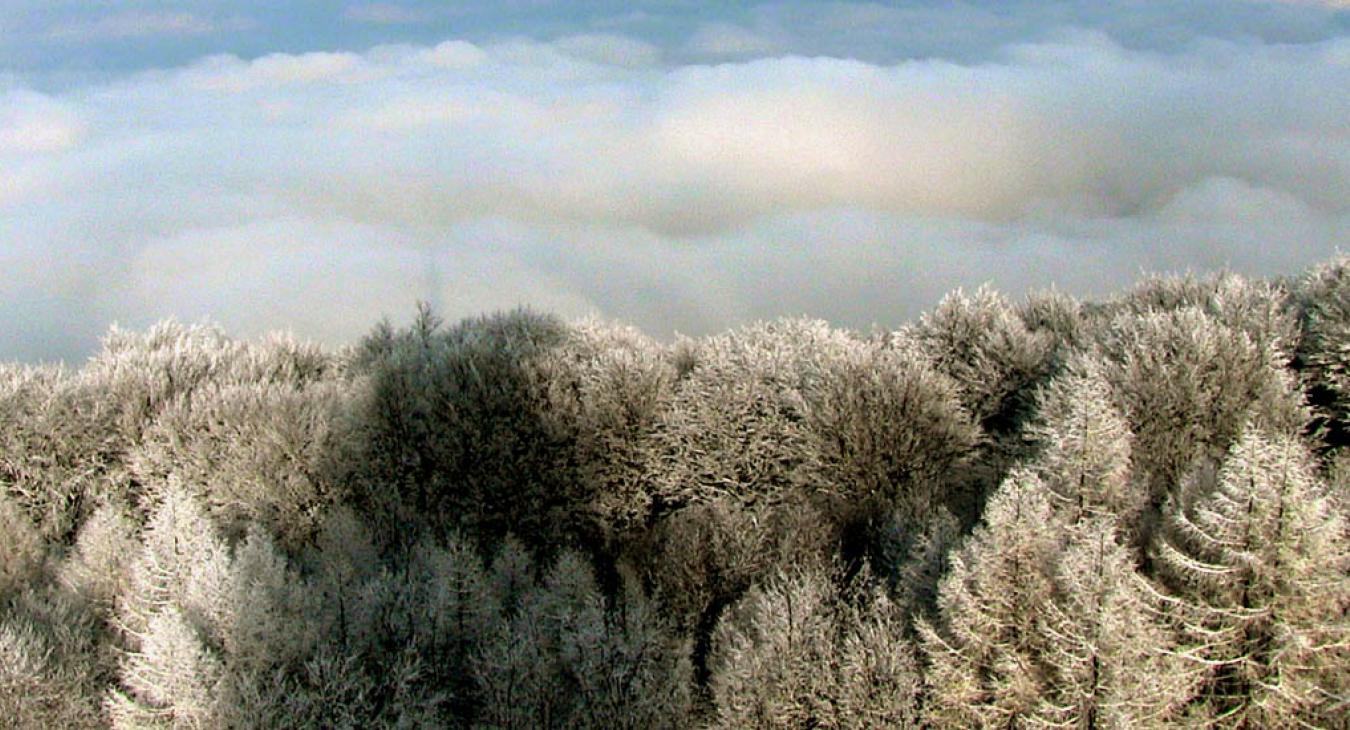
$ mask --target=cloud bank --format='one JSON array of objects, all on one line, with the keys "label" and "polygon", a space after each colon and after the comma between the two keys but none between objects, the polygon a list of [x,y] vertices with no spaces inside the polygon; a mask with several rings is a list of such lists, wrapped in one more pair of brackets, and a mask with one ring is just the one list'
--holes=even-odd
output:
[{"label": "cloud bank", "polygon": [[[894,326],[932,306],[947,289],[990,282],[1012,295],[1051,284],[1086,295],[1121,286],[1143,270],[1230,268],[1255,275],[1289,274],[1350,244],[1350,33],[1301,32],[1298,17],[1342,18],[1334,10],[1272,5],[1262,33],[1224,33],[1165,44],[1110,29],[1138,22],[1121,14],[1017,30],[1048,11],[970,4],[902,10],[876,5],[771,5],[711,24],[691,24],[674,40],[631,31],[652,19],[621,15],[544,40],[515,37],[254,56],[212,55],[175,68],[145,70],[57,91],[0,80],[0,350],[0,359],[77,358],[88,353],[111,320],[136,327],[166,316],[215,319],[240,336],[280,327],[337,344],[358,336],[383,314],[404,319],[417,299],[431,300],[449,318],[524,303],[570,315],[593,313],[629,321],[658,336],[699,334],[763,317],[808,313],[851,327]],[[902,37],[902,23],[972,27],[1006,41],[974,54],[956,46],[945,56],[809,55],[811,44],[785,31],[806,17]],[[379,3],[349,7],[352,22],[400,26],[419,22],[423,6]],[[1222,28],[1255,26],[1252,3],[1237,3]]]}]

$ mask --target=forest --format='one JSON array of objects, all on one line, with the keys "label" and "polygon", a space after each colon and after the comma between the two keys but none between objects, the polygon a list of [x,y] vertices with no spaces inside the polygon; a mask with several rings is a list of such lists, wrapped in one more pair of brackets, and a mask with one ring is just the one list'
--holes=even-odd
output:
[{"label": "forest", "polygon": [[1095,302],[1048,290],[1015,302],[989,288],[952,294],[897,331],[852,332],[804,318],[762,322],[706,337],[659,342],[628,326],[519,309],[448,323],[424,306],[406,327],[379,323],[358,343],[335,351],[280,335],[243,342],[212,326],[165,322],[139,333],[114,328],[89,360],[77,366],[0,364],[0,718],[23,728],[379,728],[1350,727],[1350,258],[1341,257],[1285,279],[1157,275]]}]

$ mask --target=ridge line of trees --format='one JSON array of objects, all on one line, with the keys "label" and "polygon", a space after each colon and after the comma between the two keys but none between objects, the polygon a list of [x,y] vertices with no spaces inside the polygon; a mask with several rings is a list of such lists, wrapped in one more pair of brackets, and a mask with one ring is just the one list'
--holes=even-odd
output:
[{"label": "ridge line of trees", "polygon": [[444,323],[424,306],[407,328],[381,323],[361,343],[334,353],[281,335],[242,343],[212,327],[162,323],[141,334],[113,329],[100,352],[78,368],[0,364],[0,714],[19,727],[681,727],[1350,727],[1350,259],[1336,258],[1292,280],[1260,281],[1236,276],[1154,277],[1099,303],[1047,291],[1015,304],[990,289],[949,294],[932,312],[895,332],[856,334],[810,319],[781,320],[663,346],[629,327],[593,320],[570,322],[525,309]]}]

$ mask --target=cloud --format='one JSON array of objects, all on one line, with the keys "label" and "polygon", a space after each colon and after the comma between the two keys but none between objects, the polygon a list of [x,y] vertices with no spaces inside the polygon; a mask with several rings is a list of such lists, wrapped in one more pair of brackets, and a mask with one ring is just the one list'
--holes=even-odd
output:
[{"label": "cloud", "polygon": [[563,52],[580,59],[601,64],[631,68],[653,65],[660,60],[661,52],[655,45],[635,39],[611,34],[582,34],[559,38],[553,45]]},{"label": "cloud", "polygon": [[23,90],[9,92],[0,92],[0,160],[6,155],[29,153],[54,153],[68,150],[78,144],[84,133],[84,126],[72,108],[48,96]]},{"label": "cloud", "polygon": [[130,11],[90,18],[76,18],[60,22],[48,30],[48,37],[59,40],[79,42],[136,39],[154,36],[193,36],[214,33],[224,29],[238,29],[248,23],[237,17],[224,22],[190,12],[160,12]]},{"label": "cloud", "polygon": [[[632,322],[659,336],[705,333],[757,318],[806,313],[856,327],[900,325],[952,288],[990,281],[1014,295],[1053,283],[1077,294],[1099,294],[1133,280],[1140,270],[1226,267],[1256,275],[1291,273],[1350,244],[1350,36],[1298,43],[1203,39],[1167,52],[1130,47],[1102,30],[1080,29],[1002,45],[979,61],[933,58],[882,61],[799,55],[689,62],[689,35],[665,46],[626,36],[585,32],[538,40],[385,45],[365,50],[208,57],[183,67],[126,75],[60,92],[41,93],[12,84],[0,94],[0,304],[0,357],[79,357],[111,320],[139,327],[161,316],[212,317],[242,335],[282,326],[335,344],[358,336],[382,315],[407,316],[417,298],[433,300],[449,318],[527,302],[568,315],[596,313]],[[830,6],[841,24],[886,25],[890,8]],[[737,20],[781,43],[773,16]],[[993,15],[974,5],[949,12]]]},{"label": "cloud", "polygon": [[347,6],[343,11],[342,15],[344,19],[361,23],[368,23],[382,25],[399,25],[424,23],[434,17],[434,13],[427,9],[387,3],[367,3]]},{"label": "cloud", "polygon": [[321,82],[337,82],[357,80],[364,60],[356,54],[348,53],[313,52],[298,55],[284,54],[271,54],[249,61],[244,61],[232,56],[219,56],[210,58],[194,66],[187,75],[195,87],[202,90],[238,93],[263,87],[270,88]]},{"label": "cloud", "polygon": [[705,24],[698,29],[688,41],[687,50],[693,54],[705,56],[728,56],[732,57],[764,55],[781,49],[780,45],[767,37],[747,28],[732,23],[719,22]]}]

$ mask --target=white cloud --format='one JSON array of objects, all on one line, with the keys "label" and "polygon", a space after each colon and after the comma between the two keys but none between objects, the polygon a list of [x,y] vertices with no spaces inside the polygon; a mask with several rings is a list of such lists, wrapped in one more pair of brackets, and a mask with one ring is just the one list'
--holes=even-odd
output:
[{"label": "white cloud", "polygon": [[9,154],[34,153],[54,153],[68,150],[77,145],[84,134],[85,126],[73,108],[48,96],[28,91],[19,90],[10,92],[0,92],[0,157]]},{"label": "white cloud", "polygon": [[571,315],[594,311],[634,322],[658,335],[706,332],[758,317],[807,313],[853,326],[898,325],[953,288],[990,281],[1012,293],[1054,282],[1078,294],[1119,286],[1144,269],[1225,265],[1253,274],[1289,273],[1350,244],[1350,78],[1344,69],[1350,38],[1302,45],[1208,42],[1171,55],[1127,49],[1096,32],[1003,49],[997,61],[967,63],[933,60],[889,64],[790,56],[716,65],[671,65],[642,43],[611,36],[570,36],[559,41],[379,47],[362,53],[275,54],[249,60],[226,56],[53,95],[17,90],[0,97],[0,262],[11,275],[0,284],[0,310],[24,313],[0,323],[0,339],[17,353],[78,352],[113,318],[135,326],[164,315],[216,318],[243,335],[278,326],[336,342],[357,336],[382,314],[407,314],[415,298],[433,298],[450,318],[526,302]]},{"label": "white cloud", "polygon": [[454,40],[443,42],[420,53],[420,58],[431,65],[443,68],[469,68],[484,62],[487,57],[481,48],[465,41]]},{"label": "white cloud", "polygon": [[358,54],[346,52],[314,52],[297,55],[285,54],[270,54],[247,62],[233,56],[215,56],[195,65],[188,72],[196,88],[213,91],[242,92],[261,87],[278,87],[290,85],[309,84],[324,81],[350,81],[359,79],[358,73],[364,62]]}]

